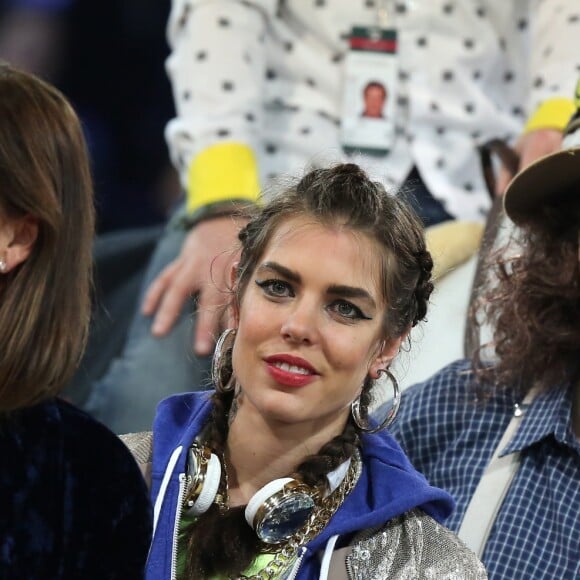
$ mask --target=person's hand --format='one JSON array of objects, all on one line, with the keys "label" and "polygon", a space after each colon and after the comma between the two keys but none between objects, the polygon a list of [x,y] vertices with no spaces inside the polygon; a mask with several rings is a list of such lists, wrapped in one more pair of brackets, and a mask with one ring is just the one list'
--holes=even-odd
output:
[{"label": "person's hand", "polygon": [[232,264],[239,259],[239,252],[236,245],[238,232],[245,222],[240,219],[227,216],[200,222],[190,231],[186,238],[179,257],[169,264],[149,286],[144,299],[142,310],[145,315],[155,315],[151,331],[154,336],[164,336],[171,330],[185,303],[192,295],[198,294],[198,310],[194,348],[197,355],[210,355],[216,338],[220,330],[226,314],[224,306],[228,303],[228,286]]},{"label": "person's hand", "polygon": [[[521,137],[516,145],[515,149],[519,157],[519,163],[518,170],[519,172],[538,159],[544,156],[557,151],[561,148],[563,134],[560,130],[554,129],[538,129],[525,134]],[[496,181],[496,195],[503,195],[510,181],[514,176],[510,170],[504,165],[502,165]]]}]

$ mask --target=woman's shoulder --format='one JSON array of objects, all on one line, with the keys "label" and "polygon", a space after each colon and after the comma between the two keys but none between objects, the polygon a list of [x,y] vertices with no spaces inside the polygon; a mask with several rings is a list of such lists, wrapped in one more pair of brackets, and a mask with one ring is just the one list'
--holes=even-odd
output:
[{"label": "woman's shoulder", "polygon": [[[147,489],[136,464],[127,448],[109,429],[81,410],[60,399],[50,399],[15,414],[4,427],[4,436],[0,442],[6,467],[0,479],[2,498],[0,507],[9,506],[9,516],[0,523],[0,536],[14,540],[13,545],[17,547],[6,560],[0,557],[0,577],[6,566],[18,577],[43,578],[78,577],[141,578],[150,538],[151,512]],[[28,540],[35,535],[34,543]]]},{"label": "woman's shoulder", "polygon": [[86,458],[90,453],[97,460],[101,457],[107,457],[107,467],[109,471],[117,467],[124,468],[129,461],[130,468],[134,467],[131,455],[119,437],[103,424],[84,411],[62,400],[58,400],[57,403],[60,415],[61,431],[64,445],[71,453],[73,458],[76,451],[80,457]]},{"label": "woman's shoulder", "polygon": [[[50,398],[33,406],[16,411],[4,420],[0,426],[3,444],[12,446],[24,461],[31,461],[36,449],[40,450],[41,455],[38,459],[50,459],[49,463],[55,468],[54,458],[59,457],[68,463],[87,465],[87,457],[91,456],[96,460],[103,454],[113,460],[123,461],[131,457],[122,443],[107,427],[79,408],[59,398]],[[108,462],[108,468],[114,467]]]},{"label": "woman's shoulder", "polygon": [[466,580],[483,580],[488,577],[485,568],[473,552],[467,548],[456,535],[419,509],[414,509],[390,521],[382,527],[361,532],[354,539],[351,552],[347,558],[347,566],[354,571],[356,577],[373,578],[395,577],[424,578],[436,578],[457,577]]}]

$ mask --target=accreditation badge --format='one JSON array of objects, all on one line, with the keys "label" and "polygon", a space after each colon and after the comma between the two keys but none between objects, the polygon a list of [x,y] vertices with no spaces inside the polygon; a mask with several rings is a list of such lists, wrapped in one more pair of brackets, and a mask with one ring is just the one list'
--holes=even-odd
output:
[{"label": "accreditation badge", "polygon": [[343,150],[347,153],[361,153],[379,156],[385,156],[393,146],[395,135],[395,119],[397,71],[397,33],[395,29],[384,29],[377,27],[360,27],[354,26],[350,39],[350,48],[346,56],[343,95],[343,105],[341,123],[341,139]]}]

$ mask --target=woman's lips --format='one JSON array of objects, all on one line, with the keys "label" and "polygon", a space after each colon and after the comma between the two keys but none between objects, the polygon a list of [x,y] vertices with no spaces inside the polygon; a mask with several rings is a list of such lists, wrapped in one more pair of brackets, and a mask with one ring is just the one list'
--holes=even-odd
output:
[{"label": "woman's lips", "polygon": [[302,358],[288,355],[274,355],[264,359],[266,364],[266,368],[270,375],[279,383],[285,386],[294,387],[300,387],[305,386],[312,382],[319,375],[312,365]]}]

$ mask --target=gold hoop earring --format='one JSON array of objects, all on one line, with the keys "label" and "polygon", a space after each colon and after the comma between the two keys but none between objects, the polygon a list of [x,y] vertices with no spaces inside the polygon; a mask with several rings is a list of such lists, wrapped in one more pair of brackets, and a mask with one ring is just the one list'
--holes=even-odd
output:
[{"label": "gold hoop earring", "polygon": [[[383,420],[379,421],[373,419],[369,417],[368,408],[364,410],[365,418],[363,416],[360,400],[361,396],[357,397],[351,404],[351,413],[354,421],[358,428],[365,433],[375,433],[389,426],[394,420],[400,405],[400,390],[397,382],[393,374],[387,369],[380,369],[376,372],[379,376],[374,382],[373,389],[376,387],[381,375],[385,375],[392,384],[393,394],[392,404],[388,410]],[[386,401],[379,404],[378,408],[382,410],[384,408]],[[375,399],[371,392],[371,400]]]},{"label": "gold hoop earring", "polygon": [[[219,338],[216,344],[212,360],[211,371],[211,379],[217,392],[226,393],[233,390],[235,382],[233,372],[231,368],[231,356],[236,333],[236,329],[229,328],[225,330]],[[229,371],[229,377],[225,378],[224,374]]]}]

